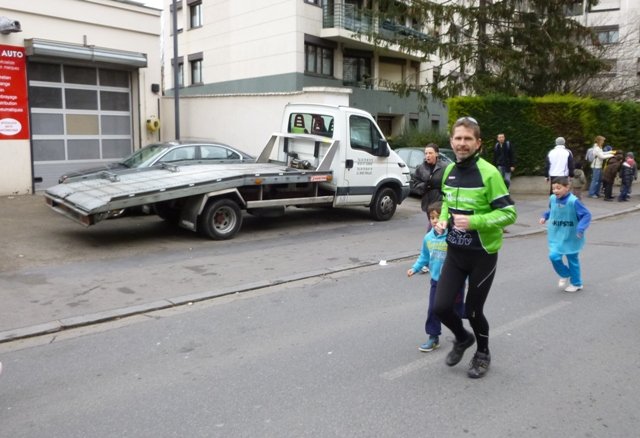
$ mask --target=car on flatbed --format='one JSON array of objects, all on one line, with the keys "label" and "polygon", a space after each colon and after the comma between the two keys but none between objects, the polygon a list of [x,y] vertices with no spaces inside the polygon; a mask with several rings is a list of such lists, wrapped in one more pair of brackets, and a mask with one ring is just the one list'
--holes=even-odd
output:
[{"label": "car on flatbed", "polygon": [[108,173],[130,169],[140,169],[165,164],[175,165],[232,163],[249,162],[255,162],[254,157],[238,149],[223,143],[207,140],[176,140],[150,144],[136,151],[122,160],[95,167],[67,172],[59,178],[58,183],[64,183],[97,177],[104,172]]}]

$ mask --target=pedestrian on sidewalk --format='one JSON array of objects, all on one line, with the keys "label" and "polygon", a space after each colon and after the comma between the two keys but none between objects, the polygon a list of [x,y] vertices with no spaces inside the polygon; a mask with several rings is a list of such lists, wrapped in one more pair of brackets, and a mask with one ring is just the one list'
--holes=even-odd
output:
[{"label": "pedestrian on sidewalk", "polygon": [[511,175],[515,168],[515,154],[513,146],[511,142],[507,140],[504,133],[500,133],[497,137],[497,141],[494,147],[494,164],[503,177],[507,189],[510,189]]},{"label": "pedestrian on sidewalk", "polygon": [[[420,255],[412,267],[407,272],[408,277],[412,277],[416,272],[421,272],[423,267],[428,266],[431,274],[429,299],[425,329],[428,338],[426,342],[419,346],[419,350],[423,352],[429,352],[440,347],[439,339],[441,332],[441,323],[434,311],[434,304],[437,286],[442,266],[446,256],[447,246],[446,238],[447,234],[447,230],[436,231],[435,226],[438,222],[441,211],[441,202],[436,202],[429,206],[429,217],[432,227],[426,234],[423,239]],[[464,317],[464,285],[455,299],[455,310],[459,317]]]},{"label": "pedestrian on sidewalk", "polygon": [[595,139],[593,147],[593,161],[591,165],[592,173],[591,182],[588,195],[591,198],[598,198],[602,187],[602,169],[604,161],[605,160],[614,156],[613,151],[604,152],[602,148],[605,140],[605,137],[598,135]]},{"label": "pedestrian on sidewalk", "polygon": [[[457,119],[452,128],[450,142],[456,157],[456,163],[446,168],[443,177],[443,204],[439,222],[435,227],[438,231],[447,229],[447,253],[436,290],[434,311],[443,324],[452,331],[456,338],[452,350],[447,354],[446,365],[453,366],[461,361],[465,351],[477,341],[477,349],[470,363],[467,374],[471,378],[482,378],[489,369],[491,358],[489,348],[489,325],[483,310],[496,271],[498,252],[502,245],[504,228],[516,222],[517,213],[501,174],[495,167],[479,156],[482,142],[480,128],[477,121],[469,116]],[[458,293],[468,280],[468,286],[465,302],[465,313],[474,333],[469,333],[464,327],[462,320],[455,310],[455,300]]]},{"label": "pedestrian on sidewalk", "polygon": [[[573,155],[570,150],[565,147],[565,140],[562,136],[555,139],[555,146],[547,155],[545,163],[545,170],[546,180],[550,182],[553,178],[561,176],[568,177],[573,177],[575,166]],[[552,183],[550,183],[550,195],[552,192]]]},{"label": "pedestrian on sidewalk", "polygon": [[627,201],[630,199],[631,187],[633,180],[637,180],[637,165],[635,161],[633,152],[627,152],[625,161],[623,162],[620,170],[621,184],[620,194],[617,201]]},{"label": "pedestrian on sidewalk", "polygon": [[620,154],[616,154],[615,156],[610,158],[606,167],[602,173],[602,181],[604,188],[604,201],[613,201],[614,197],[612,193],[614,183],[616,177],[620,171],[620,167],[623,161],[623,156]]},{"label": "pedestrian on sidewalk", "polygon": [[[541,225],[547,223],[547,236],[549,252],[549,258],[555,271],[560,277],[557,287],[564,288],[564,292],[576,292],[583,289],[579,258],[579,254],[585,243],[585,231],[589,227],[591,219],[591,213],[577,197],[570,192],[570,183],[568,177],[557,177],[552,182],[553,193],[549,199],[549,210],[545,211],[539,221]],[[568,261],[566,265],[563,261],[563,257]]]}]

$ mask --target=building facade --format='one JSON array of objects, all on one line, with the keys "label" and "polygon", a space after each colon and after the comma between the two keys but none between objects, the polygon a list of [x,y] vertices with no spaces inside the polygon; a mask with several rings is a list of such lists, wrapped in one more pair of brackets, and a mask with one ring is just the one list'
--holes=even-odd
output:
[{"label": "building facade", "polygon": [[[378,23],[372,14],[378,6],[378,0],[184,0],[176,2],[178,58],[174,60],[172,14],[164,14],[164,69],[163,85],[167,96],[163,103],[163,136],[173,133],[175,67],[178,73],[181,132],[187,136],[210,137],[233,144],[250,153],[257,153],[272,132],[278,130],[283,103],[310,100],[345,104],[366,110],[374,115],[386,137],[401,134],[408,126],[422,129],[446,127],[446,114],[440,102],[428,102],[425,112],[416,96],[400,97],[388,88],[389,83],[403,81],[418,84],[422,81],[421,56],[404,53],[399,50],[379,48],[356,32],[374,28],[395,34],[420,36],[418,31],[406,23]],[[248,112],[259,113],[262,117],[250,117],[252,130],[243,129]],[[165,10],[172,11],[173,0],[165,0]]]},{"label": "building facade", "polygon": [[[4,158],[0,162],[0,195],[32,193],[57,183],[57,179],[63,172],[120,158],[159,136],[147,128],[147,119],[157,116],[159,109],[161,74],[160,47],[161,11],[127,1],[105,0],[52,0],[42,1],[0,0],[0,71],[0,146]],[[20,64],[12,64],[14,60],[4,57],[12,54],[20,57]]]},{"label": "building facade", "polygon": [[610,68],[607,72],[602,73],[599,77],[587,84],[584,91],[593,93],[602,97],[616,99],[640,99],[640,2],[636,0],[599,0],[598,5],[588,6],[586,0],[577,0],[568,11],[568,15],[583,25],[592,29],[594,33],[593,49],[599,52]]}]

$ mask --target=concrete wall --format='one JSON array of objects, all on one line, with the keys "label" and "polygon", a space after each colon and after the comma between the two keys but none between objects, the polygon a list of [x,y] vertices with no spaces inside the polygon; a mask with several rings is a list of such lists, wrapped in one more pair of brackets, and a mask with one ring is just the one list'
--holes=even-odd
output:
[{"label": "concrete wall", "polygon": [[518,177],[512,177],[510,191],[513,194],[530,194],[549,195],[549,191],[550,185],[543,176],[520,176]]}]

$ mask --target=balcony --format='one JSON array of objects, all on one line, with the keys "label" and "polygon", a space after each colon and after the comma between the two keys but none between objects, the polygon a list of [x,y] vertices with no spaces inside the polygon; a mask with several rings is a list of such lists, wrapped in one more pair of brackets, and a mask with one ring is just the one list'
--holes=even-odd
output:
[{"label": "balcony", "polygon": [[320,37],[353,44],[357,42],[361,46],[372,47],[373,43],[362,37],[357,37],[356,33],[365,33],[376,32],[382,38],[391,42],[409,38],[426,41],[432,37],[411,27],[399,24],[389,20],[379,21],[370,9],[360,9],[350,4],[335,4],[323,4],[323,29]]}]

